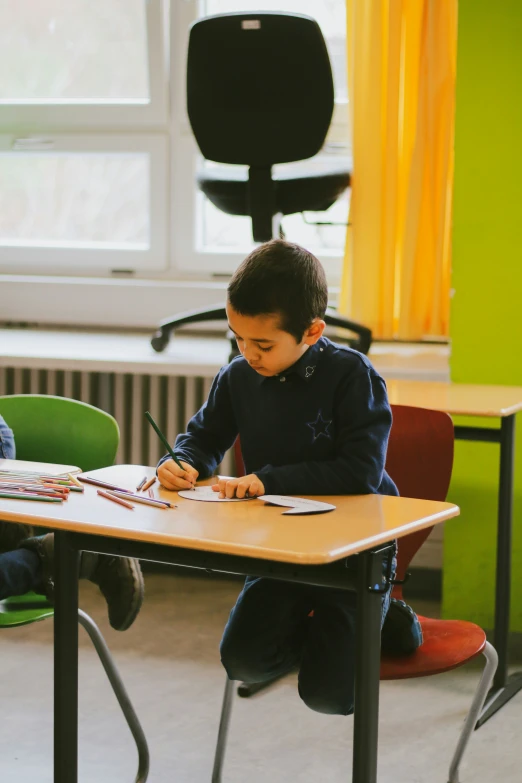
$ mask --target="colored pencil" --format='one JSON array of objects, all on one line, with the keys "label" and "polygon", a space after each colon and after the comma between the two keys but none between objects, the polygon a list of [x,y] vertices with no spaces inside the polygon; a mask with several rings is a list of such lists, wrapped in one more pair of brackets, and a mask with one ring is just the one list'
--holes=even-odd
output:
[{"label": "colored pencil", "polygon": [[154,476],[146,482],[142,488],[142,491],[145,491],[149,489],[153,486],[156,481],[156,477]]},{"label": "colored pencil", "polygon": [[185,469],[175,454],[166,438],[159,428],[157,424],[151,415],[149,411],[145,411],[145,415],[147,419],[153,428],[163,444],[171,457],[174,461],[181,469],[185,471]]},{"label": "colored pencil", "polygon": [[141,503],[157,507],[164,509],[171,507],[171,504],[167,502],[164,502],[141,495],[129,494],[123,493],[116,491],[112,491],[108,490],[108,493],[117,497],[122,498],[129,497],[135,502]]},{"label": "colored pencil", "polygon": [[68,477],[72,483],[73,484],[80,488],[83,492],[83,490],[84,489],[81,484],[73,474],[69,473],[68,472]]},{"label": "colored pencil", "polygon": [[136,490],[139,491],[142,489],[144,485],[147,481],[147,476],[145,476],[138,485],[137,484]]},{"label": "colored pencil", "polygon": [[129,499],[142,500],[142,499],[147,501],[151,500],[155,504],[159,504],[164,505],[167,507],[177,507],[169,501],[159,498],[155,498],[154,495],[148,497],[142,494],[132,493],[122,493],[121,491],[113,490],[108,490],[113,494],[122,496]]},{"label": "colored pencil", "polygon": [[105,498],[124,506],[129,509],[133,510],[134,506],[130,503],[110,493],[100,489],[97,490],[97,494]]},{"label": "colored pencil", "polygon": [[110,483],[98,480],[87,476],[79,475],[78,477],[80,481],[104,488],[123,492],[128,494],[132,491],[119,487]]},{"label": "colored pencil", "polygon": [[45,495],[38,495],[21,492],[16,493],[14,492],[9,493],[5,492],[0,492],[0,498],[14,499],[18,499],[34,501],[51,502],[62,502],[63,498],[54,497]]},{"label": "colored pencil", "polygon": [[60,493],[40,491],[34,492],[31,490],[23,490],[24,494],[33,494],[38,495],[44,497],[58,498],[63,501],[67,500],[67,496]]},{"label": "colored pencil", "polygon": [[68,494],[70,490],[69,491],[69,487],[49,482],[44,482],[41,486],[45,488],[53,489],[59,491],[63,492],[64,494]]},{"label": "colored pencil", "polygon": [[51,488],[47,488],[41,485],[37,485],[17,483],[2,483],[0,486],[0,491],[14,491],[19,492],[23,491],[35,494],[43,494],[58,495],[65,499],[66,494]]}]

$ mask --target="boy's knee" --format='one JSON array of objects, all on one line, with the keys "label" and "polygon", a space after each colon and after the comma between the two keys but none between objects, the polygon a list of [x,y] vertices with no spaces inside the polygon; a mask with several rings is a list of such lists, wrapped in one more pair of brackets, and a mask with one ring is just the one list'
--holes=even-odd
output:
[{"label": "boy's knee", "polygon": [[346,692],[340,687],[334,690],[330,690],[325,688],[305,686],[299,682],[299,694],[304,703],[311,709],[322,714],[347,716],[353,713],[354,709],[354,704],[353,691]]},{"label": "boy's knee", "polygon": [[220,653],[221,661],[227,673],[229,679],[247,682],[249,683],[260,682],[267,678],[267,673],[262,666],[259,656],[248,642],[233,638],[233,636],[225,635],[222,640],[220,646]]}]

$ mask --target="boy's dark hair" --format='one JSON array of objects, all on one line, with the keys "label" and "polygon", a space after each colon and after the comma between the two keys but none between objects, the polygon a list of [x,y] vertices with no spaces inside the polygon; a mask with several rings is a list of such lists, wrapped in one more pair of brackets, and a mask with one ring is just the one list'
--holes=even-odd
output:
[{"label": "boy's dark hair", "polygon": [[241,315],[251,316],[277,314],[281,316],[280,328],[293,336],[299,344],[305,332],[315,318],[324,318],[327,305],[328,293],[325,272],[319,260],[311,253],[298,245],[281,240],[273,240],[258,247],[248,255],[235,272],[228,286],[228,301],[234,310]]}]

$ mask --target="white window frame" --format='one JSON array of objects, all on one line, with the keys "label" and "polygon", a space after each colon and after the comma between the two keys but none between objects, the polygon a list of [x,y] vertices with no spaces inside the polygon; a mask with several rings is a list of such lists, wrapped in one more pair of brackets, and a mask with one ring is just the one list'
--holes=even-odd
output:
[{"label": "white window frame", "polygon": [[91,247],[82,248],[50,241],[44,244],[16,242],[0,244],[0,268],[5,273],[15,274],[23,269],[28,274],[52,270],[52,274],[98,273],[109,274],[127,270],[132,272],[163,270],[167,267],[168,175],[168,151],[167,136],[160,134],[123,135],[93,134],[86,135],[66,134],[50,134],[40,138],[25,136],[20,139],[12,135],[0,135],[0,154],[38,154],[38,150],[50,150],[54,153],[145,153],[149,156],[150,196],[149,210],[150,220],[150,246],[146,249],[134,249]]},{"label": "white window frame", "polygon": [[86,130],[121,128],[165,128],[168,123],[168,65],[165,46],[166,38],[163,32],[164,20],[164,4],[169,0],[143,0],[146,6],[149,100],[130,99],[116,103],[112,101],[98,101],[93,99],[58,101],[22,99],[16,102],[0,99],[0,130],[17,132],[21,129],[35,132],[39,134],[43,131],[79,128]]}]

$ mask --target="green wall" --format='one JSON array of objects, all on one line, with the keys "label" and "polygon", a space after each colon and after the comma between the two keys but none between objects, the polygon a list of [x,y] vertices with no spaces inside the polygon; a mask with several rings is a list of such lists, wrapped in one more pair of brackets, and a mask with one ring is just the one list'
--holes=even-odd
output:
[{"label": "green wall", "polygon": [[[459,0],[453,234],[453,261],[451,325],[452,350],[451,377],[456,382],[522,385],[522,0]],[[493,626],[494,572],[499,445],[457,442],[455,467],[449,499],[461,505],[461,518],[446,524],[444,563],[444,615],[474,620],[488,629]],[[522,631],[522,414],[519,415],[516,457],[516,493],[514,511],[512,629]]]}]

